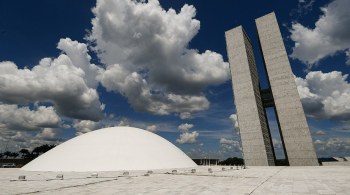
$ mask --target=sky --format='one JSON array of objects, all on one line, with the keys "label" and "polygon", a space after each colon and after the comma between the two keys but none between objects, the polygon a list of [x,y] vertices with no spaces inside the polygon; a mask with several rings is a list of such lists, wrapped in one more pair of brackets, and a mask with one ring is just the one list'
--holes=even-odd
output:
[{"label": "sky", "polygon": [[[224,34],[229,29],[242,25],[252,42],[262,88],[268,87],[261,57],[254,19],[274,11],[277,17],[308,123],[318,157],[350,156],[350,52],[350,2],[346,0],[317,1],[313,0],[278,1],[273,0],[268,3],[261,1],[242,1],[156,0],[142,1],[118,0],[102,1],[38,0],[26,1],[0,1],[0,151],[17,151],[22,148],[32,149],[43,144],[57,144],[81,134],[105,127],[116,126],[133,126],[153,132],[167,139],[193,158],[213,158],[242,157]],[[284,158],[274,111],[267,108],[269,123],[277,158]]]}]

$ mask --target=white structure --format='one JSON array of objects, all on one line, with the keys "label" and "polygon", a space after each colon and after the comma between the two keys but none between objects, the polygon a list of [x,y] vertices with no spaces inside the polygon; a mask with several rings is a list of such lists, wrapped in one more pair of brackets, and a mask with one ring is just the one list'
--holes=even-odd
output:
[{"label": "white structure", "polygon": [[61,144],[40,156],[23,167],[22,170],[31,171],[74,171],[78,172],[91,171],[108,171],[137,170],[164,169],[194,167],[198,166],[184,153],[174,145],[165,139],[153,133],[141,129],[129,127],[111,127],[90,132],[74,138]]}]

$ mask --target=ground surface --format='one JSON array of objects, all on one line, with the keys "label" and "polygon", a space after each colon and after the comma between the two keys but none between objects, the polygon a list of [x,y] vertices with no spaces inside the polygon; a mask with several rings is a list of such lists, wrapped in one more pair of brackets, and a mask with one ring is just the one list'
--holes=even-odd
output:
[{"label": "ground surface", "polygon": [[[220,166],[202,166],[196,168],[196,173],[191,173],[191,169],[181,169],[177,170],[177,174],[171,174],[172,170],[161,170],[155,171],[148,176],[145,176],[146,171],[130,171],[130,176],[123,176],[123,172],[102,172],[98,173],[98,178],[91,178],[91,173],[85,172],[81,173],[67,172],[69,173],[46,172],[28,172],[17,169],[0,169],[0,194],[110,194],[217,194],[262,194],[266,195],[275,194],[350,194],[350,166],[324,167],[252,167],[236,170],[235,166],[231,171],[230,167],[225,167],[224,172]],[[17,181],[20,175],[26,175],[26,181]],[[55,179],[57,174],[63,174],[64,180],[59,180]],[[209,173],[207,168],[211,168],[213,172]]]}]

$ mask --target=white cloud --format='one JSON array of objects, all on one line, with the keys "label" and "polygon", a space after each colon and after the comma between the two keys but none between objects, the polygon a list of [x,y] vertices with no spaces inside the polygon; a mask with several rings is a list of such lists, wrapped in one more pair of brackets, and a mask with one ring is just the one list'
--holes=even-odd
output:
[{"label": "white cloud", "polygon": [[229,152],[233,153],[231,152],[236,152],[241,151],[241,149],[239,141],[231,139],[221,138],[219,142],[220,144],[221,150],[222,150],[221,152],[225,153]]},{"label": "white cloud", "polygon": [[190,133],[189,132],[185,132],[181,134],[180,133],[180,138],[176,140],[177,143],[182,144],[191,144],[196,143],[197,140],[196,140],[199,135],[200,134],[195,131],[194,131]]},{"label": "white cloud", "polygon": [[324,144],[326,142],[319,140],[315,140],[317,141],[314,141],[315,146],[316,145],[320,144]]},{"label": "white cloud", "polygon": [[118,0],[110,1],[98,0],[96,6],[93,10],[95,17],[92,21],[93,27],[88,39],[95,44],[94,48],[102,62],[106,64],[107,69],[99,79],[108,91],[118,92],[127,97],[130,104],[136,111],[144,111],[164,115],[172,113],[193,112],[208,109],[209,102],[202,92],[207,86],[221,84],[229,78],[228,67],[220,54],[210,51],[200,53],[196,50],[188,48],[189,41],[197,34],[200,27],[200,22],[194,18],[196,11],[193,6],[185,5],[178,14],[173,8],[167,11],[162,8],[157,0],[143,1]]},{"label": "white cloud", "polygon": [[64,38],[66,39],[60,39],[57,48],[64,52],[70,59],[73,65],[77,68],[83,70],[83,78],[87,86],[91,88],[96,88],[98,83],[96,77],[104,71],[103,69],[99,67],[94,64],[90,64],[91,57],[88,53],[88,49],[86,44],[82,43],[80,43],[77,41],[73,41],[69,38]]},{"label": "white cloud", "polygon": [[119,121],[118,126],[130,126],[130,123],[128,119],[127,118],[123,118]]},{"label": "white cloud", "polygon": [[19,107],[16,105],[10,105],[0,104],[0,128],[5,128],[9,130],[18,130],[22,131],[33,130],[38,130],[45,127],[57,127],[60,125],[61,119],[56,113],[55,109],[52,107],[39,106],[32,110],[28,107]]},{"label": "white cloud", "polygon": [[[117,86],[121,93],[127,97],[130,104],[136,111],[140,111],[149,112],[161,115],[166,115],[172,112],[191,112],[198,111],[209,108],[209,102],[204,96],[198,95],[178,95],[171,93],[157,92],[149,88],[149,85],[145,79],[138,73],[134,72],[129,75],[125,77],[119,76],[125,74],[126,74],[125,70],[115,70],[121,67],[117,65],[112,65],[114,66],[109,67],[102,76],[102,80],[101,81],[108,91],[115,91]],[[120,82],[115,80],[121,80]]]},{"label": "white cloud", "polygon": [[68,129],[72,127],[71,126],[70,124],[62,124],[62,126],[64,129]]},{"label": "white cloud", "polygon": [[350,5],[350,1],[346,0],[335,0],[322,9],[323,14],[318,20],[315,24],[315,28],[313,29],[306,27],[299,23],[293,23],[291,31],[291,38],[295,43],[291,57],[296,58],[305,63],[309,65],[310,67],[315,64],[320,60],[328,56],[332,56],[337,52],[343,52],[350,48],[350,14],[349,9]]},{"label": "white cloud", "polygon": [[150,125],[146,126],[145,122],[134,121],[127,118],[126,117],[118,118],[112,114],[107,117],[103,118],[103,119],[96,122],[97,121],[85,120],[74,120],[73,122],[73,126],[76,130],[76,135],[80,135],[95,130],[99,129],[104,128],[119,126],[131,126],[141,128],[141,129],[154,130],[154,133],[157,129],[157,126],[153,125]]},{"label": "white cloud", "polygon": [[58,115],[54,107],[39,106],[36,102],[32,108],[27,106],[20,107],[15,105],[0,104],[0,148],[4,149],[6,148],[11,151],[18,151],[22,148],[26,148],[31,149],[40,145],[47,144],[58,144],[62,142],[62,140],[60,137],[61,130],[61,126],[67,126],[62,124],[62,120]]},{"label": "white cloud", "polygon": [[100,122],[97,122],[89,120],[74,120],[73,122],[73,126],[76,130],[76,135],[79,135],[90,132],[91,131],[101,128],[102,126]]},{"label": "white cloud", "polygon": [[146,127],[146,130],[152,132],[152,133],[156,133],[157,131],[157,126],[155,125],[150,125]]},{"label": "white cloud", "polygon": [[317,130],[319,131],[315,132],[315,135],[325,135],[325,132],[321,130]]},{"label": "white cloud", "polygon": [[49,128],[45,128],[34,137],[40,140],[51,141],[57,141],[58,139],[58,133],[60,133],[60,129]]},{"label": "white cloud", "polygon": [[350,85],[347,81],[348,75],[346,74],[343,76],[341,72],[335,71],[327,73],[323,73],[320,71],[316,71],[314,72],[310,72],[307,74],[305,79],[299,78],[295,79],[300,97],[305,111],[308,116],[316,118],[331,119],[343,121],[350,121]]},{"label": "white cloud", "polygon": [[192,124],[185,123],[180,125],[179,124],[178,129],[182,132],[188,132],[189,130],[190,129],[194,127],[194,125]]},{"label": "white cloud", "polygon": [[195,143],[197,138],[199,135],[200,134],[195,131],[191,132],[189,132],[190,129],[194,127],[194,125],[192,124],[185,123],[180,125],[179,124],[178,128],[181,132],[180,136],[176,141],[177,143],[184,144],[191,144]]},{"label": "white cloud", "polygon": [[183,113],[180,113],[179,117],[181,118],[179,119],[185,120],[183,119],[188,119],[192,118],[192,114],[189,112],[182,112]]},{"label": "white cloud", "polygon": [[8,129],[5,130],[0,128],[0,144],[1,148],[5,149],[7,146],[7,150],[17,152],[21,149],[24,148],[31,150],[36,147],[45,144],[52,144],[57,145],[64,141],[60,138],[59,137],[60,129],[48,128],[44,128],[34,133],[29,133],[25,131],[7,130]]},{"label": "white cloud", "polygon": [[199,158],[197,159],[202,158],[206,158],[207,156],[211,156],[213,155],[208,155],[206,151],[204,151],[200,148],[192,148],[188,151],[186,151],[186,153],[190,158],[194,159]]},{"label": "white cloud", "polygon": [[350,65],[350,50],[349,48],[346,52],[347,61],[346,62],[347,65]]},{"label": "white cloud", "polygon": [[61,39],[57,46],[64,52],[57,59],[44,58],[39,63],[31,69],[20,69],[12,62],[0,62],[0,101],[4,103],[17,104],[25,104],[38,101],[45,102],[52,102],[58,112],[66,116],[74,118],[96,120],[103,118],[102,111],[103,106],[99,101],[99,97],[95,88],[97,85],[96,78],[101,70],[96,66],[89,63],[90,57],[87,53],[87,45],[68,39]]},{"label": "white cloud", "polygon": [[238,142],[231,139],[221,138],[219,142],[220,144],[224,144],[231,145],[236,143]]},{"label": "white cloud", "polygon": [[317,153],[319,157],[332,157],[345,156],[349,156],[350,154],[350,138],[329,138],[326,140],[318,140],[314,141],[314,143]]},{"label": "white cloud", "polygon": [[272,140],[274,148],[281,149],[282,149],[282,141],[275,138],[272,139]]},{"label": "white cloud", "polygon": [[222,147],[218,150],[219,149],[206,150],[208,149],[204,150],[203,149],[198,147],[196,148],[192,148],[185,153],[193,159],[204,159],[209,158],[213,159],[215,158],[223,160],[229,158],[227,157],[232,157],[234,156],[242,158],[241,154],[242,155],[240,150],[232,149],[227,149],[223,147]]},{"label": "white cloud", "polygon": [[336,126],[331,128],[332,132],[333,131],[344,133],[350,133],[350,123],[344,123],[340,125],[338,125]]},{"label": "white cloud", "polygon": [[235,114],[231,114],[229,118],[230,118],[234,125],[234,128],[237,129],[238,129],[238,122],[237,115]]}]

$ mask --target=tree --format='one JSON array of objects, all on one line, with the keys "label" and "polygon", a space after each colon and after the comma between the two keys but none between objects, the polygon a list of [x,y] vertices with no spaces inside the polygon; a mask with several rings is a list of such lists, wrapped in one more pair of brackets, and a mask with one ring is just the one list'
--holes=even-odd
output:
[{"label": "tree", "polygon": [[30,157],[30,153],[29,150],[25,149],[22,149],[18,152],[20,153],[22,158],[29,158]]},{"label": "tree", "polygon": [[1,158],[5,155],[3,153],[0,153],[0,158]]},{"label": "tree", "polygon": [[220,160],[219,165],[244,165],[243,159],[235,157],[231,158],[229,158],[223,161],[221,161]]},{"label": "tree", "polygon": [[5,157],[6,155],[6,159],[7,158],[11,156],[11,152],[9,151],[7,151],[3,153],[4,155]]},{"label": "tree", "polygon": [[11,152],[11,155],[10,156],[14,158],[17,158],[19,155],[19,153],[15,152]]},{"label": "tree", "polygon": [[36,157],[42,154],[55,147],[57,145],[52,145],[44,144],[44,145],[34,148],[31,154],[35,156]]}]

